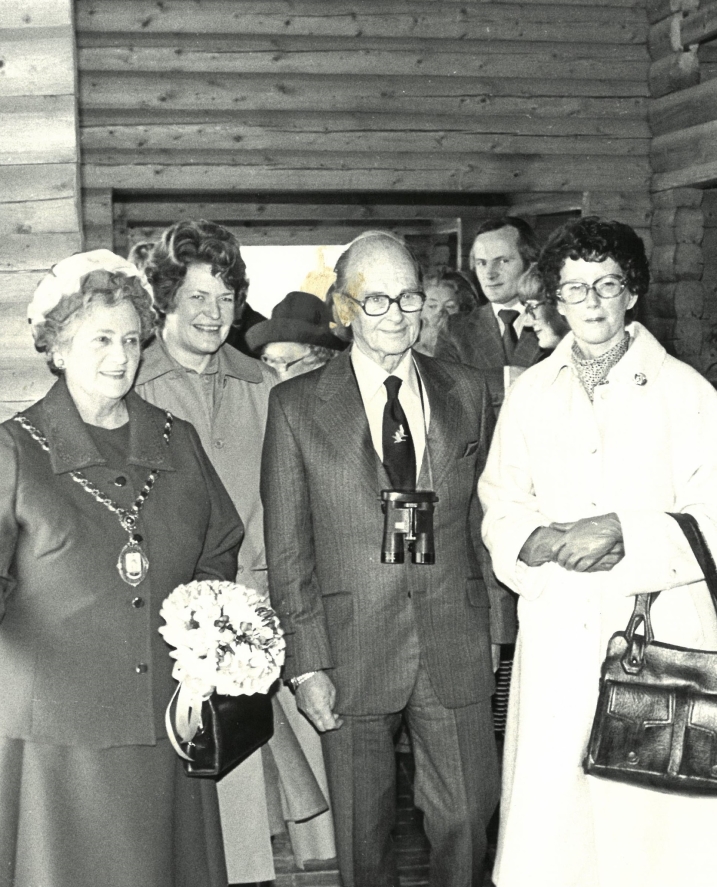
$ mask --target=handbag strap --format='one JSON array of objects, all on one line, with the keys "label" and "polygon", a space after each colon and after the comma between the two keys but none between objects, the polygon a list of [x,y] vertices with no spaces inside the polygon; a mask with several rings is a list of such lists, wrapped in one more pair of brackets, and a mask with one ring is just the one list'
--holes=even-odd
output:
[{"label": "handbag strap", "polygon": [[[651,607],[660,592],[655,592],[636,595],[633,611],[625,633],[629,646],[623,664],[628,671],[640,670],[644,653],[644,647],[655,639],[651,621]],[[717,612],[717,567],[695,517],[688,513],[671,513],[666,513],[677,522],[686,538],[703,573],[714,607]],[[642,623],[644,627],[644,638],[635,633]]]},{"label": "handbag strap", "polygon": [[688,541],[698,563],[702,571],[714,605],[717,612],[717,567],[695,517],[688,513],[668,513],[679,525]]}]

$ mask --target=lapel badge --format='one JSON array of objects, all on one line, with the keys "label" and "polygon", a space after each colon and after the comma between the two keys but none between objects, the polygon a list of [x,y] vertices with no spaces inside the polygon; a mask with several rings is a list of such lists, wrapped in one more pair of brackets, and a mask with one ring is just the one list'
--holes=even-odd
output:
[{"label": "lapel badge", "polygon": [[636,373],[634,377],[635,383],[639,386],[643,386],[647,384],[647,377],[642,373]]}]

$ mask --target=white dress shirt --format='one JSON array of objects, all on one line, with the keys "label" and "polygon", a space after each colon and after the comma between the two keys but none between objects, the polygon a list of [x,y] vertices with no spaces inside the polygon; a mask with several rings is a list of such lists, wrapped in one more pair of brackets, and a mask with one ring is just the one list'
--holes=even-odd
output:
[{"label": "white dress shirt", "polygon": [[417,471],[419,475],[426,446],[426,431],[430,422],[430,406],[410,349],[406,353],[393,373],[388,373],[354,344],[351,351],[351,359],[367,417],[373,446],[381,461],[383,461],[383,412],[388,399],[384,383],[390,374],[403,380],[398,397],[407,419],[415,450]]}]

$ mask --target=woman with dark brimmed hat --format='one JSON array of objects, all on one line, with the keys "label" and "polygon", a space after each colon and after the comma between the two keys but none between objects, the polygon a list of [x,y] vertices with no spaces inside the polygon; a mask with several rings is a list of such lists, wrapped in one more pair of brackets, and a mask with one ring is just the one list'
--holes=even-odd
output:
[{"label": "woman with dark brimmed hat", "polygon": [[273,309],[271,318],[256,325],[246,333],[247,342],[254,352],[259,354],[262,360],[274,369],[282,381],[320,367],[347,345],[332,332],[332,315],[329,306],[314,294],[293,290]]}]

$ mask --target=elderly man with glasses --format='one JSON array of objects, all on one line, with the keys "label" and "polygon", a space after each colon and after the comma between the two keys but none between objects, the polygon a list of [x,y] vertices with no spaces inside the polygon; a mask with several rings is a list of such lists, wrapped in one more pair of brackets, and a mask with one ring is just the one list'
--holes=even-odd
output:
[{"label": "elderly man with glasses", "polygon": [[[271,393],[261,477],[271,598],[287,634],[286,678],[294,688],[298,705],[322,735],[336,826],[340,869],[345,887],[392,887],[398,883],[391,831],[395,816],[395,761],[393,739],[404,716],[411,734],[416,764],[415,795],[431,845],[430,885],[482,885],[487,824],[497,804],[499,783],[490,707],[493,680],[490,646],[512,632],[511,610],[501,598],[491,603],[482,575],[479,538],[481,514],[475,488],[485,460],[494,420],[487,388],[479,371],[414,353],[424,297],[419,266],[405,245],[390,233],[368,231],[350,245],[337,262],[333,301],[342,323],[353,330],[353,346],[321,369],[284,382]],[[415,532],[436,556],[412,541],[412,504],[400,512],[382,513],[382,490],[404,501],[433,504],[433,537],[422,510]],[[382,538],[404,550],[402,555],[382,547]]]}]

